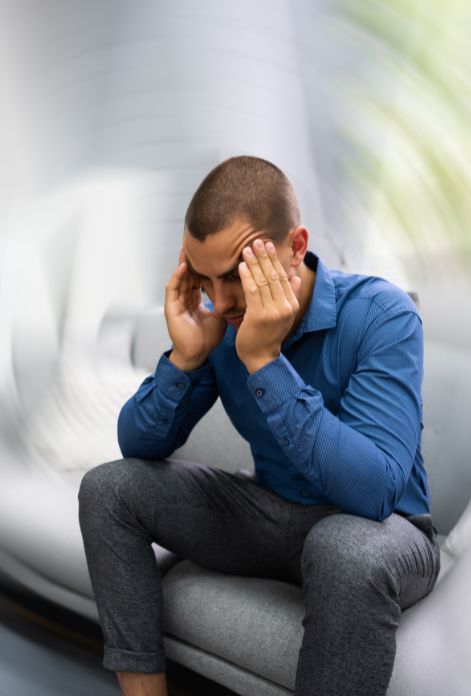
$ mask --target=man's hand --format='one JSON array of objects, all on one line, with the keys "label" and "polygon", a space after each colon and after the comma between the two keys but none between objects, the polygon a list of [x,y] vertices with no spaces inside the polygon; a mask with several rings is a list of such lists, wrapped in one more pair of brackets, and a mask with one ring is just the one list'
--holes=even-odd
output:
[{"label": "man's hand", "polygon": [[280,356],[282,342],[291,329],[299,308],[299,296],[301,280],[296,274],[289,278],[277,255],[274,245],[270,242],[264,243],[256,239],[252,248],[246,247],[243,251],[244,262],[239,263],[239,271],[246,300],[246,312],[237,332],[236,349],[239,357],[250,374]]},{"label": "man's hand", "polygon": [[226,331],[227,323],[204,306],[202,298],[201,285],[189,271],[185,259],[185,253],[182,247],[180,254],[180,263],[166,287],[165,304],[165,315],[169,334],[174,346],[170,359],[179,368],[185,370],[195,369],[204,363],[210,350],[220,343]]}]

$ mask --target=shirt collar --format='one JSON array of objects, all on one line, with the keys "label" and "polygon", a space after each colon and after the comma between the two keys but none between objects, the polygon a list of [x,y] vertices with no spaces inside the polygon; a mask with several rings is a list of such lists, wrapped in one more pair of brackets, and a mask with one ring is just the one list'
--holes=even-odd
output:
[{"label": "shirt collar", "polygon": [[307,251],[304,260],[305,264],[312,270],[316,272],[314,287],[310,302],[294,334],[282,344],[282,348],[287,348],[305,333],[323,330],[331,328],[336,325],[337,315],[335,287],[332,274],[328,267],[322,262],[320,258],[311,251]]}]

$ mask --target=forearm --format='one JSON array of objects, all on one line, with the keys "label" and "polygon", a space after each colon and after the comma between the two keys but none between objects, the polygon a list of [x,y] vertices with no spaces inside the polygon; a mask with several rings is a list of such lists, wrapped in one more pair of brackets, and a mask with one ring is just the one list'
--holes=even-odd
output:
[{"label": "forearm", "polygon": [[[327,499],[347,512],[379,520],[390,516],[404,489],[415,452],[417,421],[412,409],[392,416],[390,432],[385,431],[384,423],[374,423],[375,414],[370,422],[358,423],[356,429],[325,408],[322,394],[312,386],[305,384],[283,355],[248,378],[248,385],[265,416],[268,424],[287,460],[297,468],[307,480],[311,481]],[[397,432],[407,431],[407,436],[401,442]],[[384,439],[384,449],[380,444]]]},{"label": "forearm", "polygon": [[209,363],[189,371],[184,371],[175,366],[169,355],[162,354],[154,374],[146,378],[137,391],[123,406],[118,418],[118,441],[123,456],[153,459],[164,459],[185,443],[193,427],[209,409],[217,398],[217,389],[211,367]]},{"label": "forearm", "polygon": [[287,434],[282,436],[282,441],[290,444],[282,446],[286,456],[307,479],[313,483],[331,503],[350,513],[378,520],[386,519],[394,510],[406,484],[405,475],[398,461],[386,453],[366,436],[342,422],[323,405],[322,396],[318,393],[316,397],[312,396],[307,409],[304,400],[300,408],[306,411],[304,423],[295,430],[286,425],[291,422],[290,415],[285,416],[282,425],[276,418],[272,418],[272,427],[278,430],[282,427]]}]

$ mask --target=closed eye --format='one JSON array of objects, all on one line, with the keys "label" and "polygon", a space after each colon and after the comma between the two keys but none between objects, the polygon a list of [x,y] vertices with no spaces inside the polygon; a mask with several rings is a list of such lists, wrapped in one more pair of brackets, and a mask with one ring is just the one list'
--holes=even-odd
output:
[{"label": "closed eye", "polygon": [[[223,280],[226,282],[235,282],[240,281],[240,277],[238,274],[234,274],[226,277]],[[195,273],[195,276],[197,280],[201,282],[205,282],[210,280],[208,277]]]}]

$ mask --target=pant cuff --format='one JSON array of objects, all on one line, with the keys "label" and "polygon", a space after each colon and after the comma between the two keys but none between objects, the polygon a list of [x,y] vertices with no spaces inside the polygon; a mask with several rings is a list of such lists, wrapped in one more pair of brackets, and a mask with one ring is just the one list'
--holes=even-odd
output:
[{"label": "pant cuff", "polygon": [[105,644],[104,649],[103,668],[113,671],[123,671],[149,673],[158,673],[166,671],[166,659],[163,651],[148,653],[142,653],[107,647]]}]

